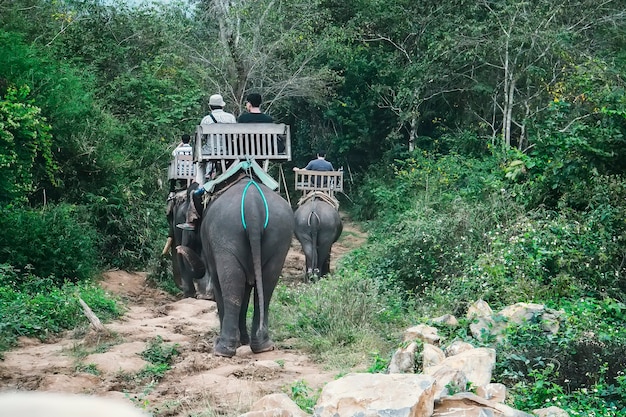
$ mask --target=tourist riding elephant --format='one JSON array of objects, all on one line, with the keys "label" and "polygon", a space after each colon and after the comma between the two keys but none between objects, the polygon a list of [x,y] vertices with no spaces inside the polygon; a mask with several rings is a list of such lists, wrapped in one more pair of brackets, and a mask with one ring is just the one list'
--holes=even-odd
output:
[{"label": "tourist riding elephant", "polygon": [[[280,195],[249,177],[243,177],[225,188],[206,208],[203,213],[200,228],[202,247],[202,259],[213,282],[213,288],[220,320],[220,333],[215,343],[214,352],[217,356],[233,357],[238,346],[249,344],[254,354],[274,349],[268,330],[268,316],[269,304],[280,275],[289,249],[294,227],[292,208]],[[247,332],[246,317],[252,289],[254,289],[254,308],[251,333]],[[196,263],[199,259],[190,259],[191,264]]]},{"label": "tourist riding elephant", "polygon": [[183,256],[183,250],[193,251],[196,255],[200,257],[202,247],[199,235],[194,231],[182,230],[175,225],[186,221],[186,214],[190,203],[194,198],[198,208],[202,205],[199,197],[194,197],[193,193],[198,187],[198,183],[192,183],[188,190],[179,191],[168,203],[167,217],[169,226],[169,237],[162,254],[167,255],[172,247],[175,249],[171,253],[173,277],[177,287],[183,291],[184,297],[194,297],[213,300],[212,286],[203,263],[190,263],[187,256]]},{"label": "tourist riding elephant", "polygon": [[313,275],[320,277],[326,275],[330,269],[330,254],[333,243],[335,243],[341,235],[343,227],[340,215],[335,207],[329,202],[324,199],[315,197],[306,201],[299,206],[295,213],[295,235],[300,242],[306,258],[306,264],[305,277],[307,280]]}]

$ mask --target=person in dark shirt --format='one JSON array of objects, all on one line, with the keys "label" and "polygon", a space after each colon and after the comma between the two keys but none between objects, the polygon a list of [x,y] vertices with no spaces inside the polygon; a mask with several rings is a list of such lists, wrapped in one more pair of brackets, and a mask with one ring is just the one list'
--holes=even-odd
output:
[{"label": "person in dark shirt", "polygon": [[249,93],[246,99],[246,108],[247,112],[240,115],[237,120],[238,123],[273,123],[273,118],[267,114],[263,113],[260,109],[262,98],[260,94],[256,93]]},{"label": "person in dark shirt", "polygon": [[[260,107],[262,100],[261,95],[257,93],[250,93],[246,98],[246,106],[247,112],[240,115],[237,120],[238,123],[272,123],[274,122],[272,117],[265,113],[261,112]],[[284,154],[285,148],[284,139],[279,136],[276,150],[278,154]]]},{"label": "person in dark shirt", "polygon": [[[317,157],[309,162],[306,167],[302,169],[297,167],[292,168],[295,171],[305,170],[320,171],[334,171],[334,167],[330,162],[325,159],[326,152],[322,150],[317,152]],[[328,185],[325,178],[322,182],[320,176],[313,175],[311,179],[312,183],[313,184],[318,187],[325,187]]]},{"label": "person in dark shirt", "polygon": [[[323,171],[334,171],[334,168],[331,162],[325,160],[326,155],[325,151],[319,150],[316,159],[311,160],[304,169],[306,170]],[[295,167],[292,169],[295,171],[301,170],[301,168]]]}]

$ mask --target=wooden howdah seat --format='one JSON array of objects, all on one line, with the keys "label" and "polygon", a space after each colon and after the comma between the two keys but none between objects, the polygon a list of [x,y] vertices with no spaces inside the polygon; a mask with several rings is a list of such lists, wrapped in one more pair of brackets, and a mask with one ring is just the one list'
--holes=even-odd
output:
[{"label": "wooden howdah seat", "polygon": [[304,195],[314,192],[322,192],[334,199],[334,192],[343,192],[343,170],[333,171],[297,170],[295,173],[295,189],[302,191]]},{"label": "wooden howdah seat", "polygon": [[171,161],[168,172],[168,179],[173,180],[186,181],[186,186],[188,187],[190,183],[194,181],[196,174],[196,167],[194,163],[193,152],[190,150],[185,151],[177,150],[172,161]]},{"label": "wooden howdah seat", "polygon": [[206,125],[197,125],[194,153],[195,162],[212,162],[220,165],[223,173],[230,165],[253,158],[266,172],[270,161],[278,162],[291,160],[291,152],[290,129],[288,125],[268,123],[215,123]]}]

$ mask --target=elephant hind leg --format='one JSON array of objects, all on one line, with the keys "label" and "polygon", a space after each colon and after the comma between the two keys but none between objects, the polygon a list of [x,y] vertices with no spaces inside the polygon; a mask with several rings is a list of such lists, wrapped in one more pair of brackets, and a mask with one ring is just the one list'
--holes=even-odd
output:
[{"label": "elephant hind leg", "polygon": [[246,286],[246,288],[242,302],[242,307],[240,313],[239,321],[239,325],[240,341],[241,345],[250,345],[250,337],[247,328],[247,313],[250,297],[252,290],[253,286]]}]

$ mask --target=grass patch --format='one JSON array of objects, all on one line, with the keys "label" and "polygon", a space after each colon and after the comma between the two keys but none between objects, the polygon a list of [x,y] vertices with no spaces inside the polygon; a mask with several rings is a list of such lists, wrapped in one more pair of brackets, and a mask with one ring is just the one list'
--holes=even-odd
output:
[{"label": "grass patch", "polygon": [[4,264],[0,269],[0,353],[14,347],[19,336],[34,337],[44,340],[51,335],[88,324],[88,320],[84,315],[78,300],[78,296],[83,299],[103,322],[119,317],[122,313],[122,309],[118,302],[93,282],[68,283],[58,286],[52,278],[41,278],[28,273],[23,273]]},{"label": "grass patch", "polygon": [[394,301],[400,299],[391,292],[378,286],[375,282],[356,273],[345,273],[342,275],[328,276],[313,284],[303,284],[296,286],[279,285],[271,304],[273,337],[279,342],[287,341],[296,347],[304,350],[331,369],[343,370],[358,367],[367,368],[371,359],[368,353],[373,351],[390,352],[397,345],[402,329],[411,323],[410,314]]}]

